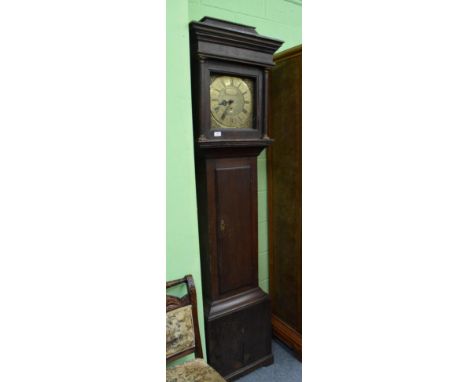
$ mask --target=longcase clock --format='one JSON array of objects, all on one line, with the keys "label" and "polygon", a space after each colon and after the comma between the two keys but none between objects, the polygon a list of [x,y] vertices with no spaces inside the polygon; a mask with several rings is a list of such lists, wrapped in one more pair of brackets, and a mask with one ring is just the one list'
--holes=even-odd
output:
[{"label": "longcase clock", "polygon": [[258,280],[257,157],[263,149],[273,143],[266,133],[268,109],[267,89],[269,69],[273,66],[273,54],[282,45],[282,41],[259,35],[253,27],[206,17],[190,24],[191,69],[197,196],[205,323],[208,362],[228,380],[232,380],[257,368],[274,362],[271,351],[271,306],[269,296],[258,287]]}]

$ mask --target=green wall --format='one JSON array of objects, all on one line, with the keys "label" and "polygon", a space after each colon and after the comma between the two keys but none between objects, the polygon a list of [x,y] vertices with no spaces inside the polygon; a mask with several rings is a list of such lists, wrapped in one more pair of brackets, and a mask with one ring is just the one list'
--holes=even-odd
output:
[{"label": "green wall", "polygon": [[203,310],[197,219],[196,192],[195,183],[191,104],[189,63],[188,14],[187,0],[169,0],[166,4],[166,279],[170,280],[180,278],[187,274],[192,274],[196,285],[198,301],[200,329],[202,338],[204,339]]},{"label": "green wall", "polygon": [[[191,111],[188,23],[193,20],[200,20],[204,15],[255,26],[260,34],[280,39],[285,41],[282,50],[301,44],[301,0],[167,0],[166,5],[166,148],[166,236],[167,243],[166,264],[166,276],[168,280],[178,278],[190,273],[194,276],[198,292],[198,305],[202,307],[196,202]],[[259,205],[258,209],[259,227],[259,283],[264,290],[268,291],[267,185],[266,176],[266,151],[258,157],[258,189]],[[202,338],[204,338],[202,308],[199,315]]]}]

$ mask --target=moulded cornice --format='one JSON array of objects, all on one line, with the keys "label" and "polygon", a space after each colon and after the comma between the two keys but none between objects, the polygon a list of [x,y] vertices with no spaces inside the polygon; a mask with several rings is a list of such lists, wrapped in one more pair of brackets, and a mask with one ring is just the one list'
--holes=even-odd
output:
[{"label": "moulded cornice", "polygon": [[[205,17],[198,22],[190,22],[190,28],[192,35],[192,42],[195,51],[199,56],[206,57],[224,58],[223,52],[226,52],[226,58],[232,59],[232,51],[230,55],[226,50],[212,49],[213,45],[220,46],[230,46],[238,49],[235,58],[239,61],[246,61],[269,66],[274,65],[271,57],[283,43],[283,41],[258,34],[254,27],[248,26],[207,17]],[[247,50],[259,53],[257,55],[247,54],[243,54]]]}]

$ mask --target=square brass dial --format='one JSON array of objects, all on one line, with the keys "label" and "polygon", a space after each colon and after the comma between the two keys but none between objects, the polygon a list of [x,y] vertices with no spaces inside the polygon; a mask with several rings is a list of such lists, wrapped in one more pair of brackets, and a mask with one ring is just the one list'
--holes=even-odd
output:
[{"label": "square brass dial", "polygon": [[249,78],[228,75],[216,74],[211,75],[210,96],[211,129],[236,128],[253,128],[253,118],[255,107],[254,103],[255,99],[254,85],[254,81]]}]

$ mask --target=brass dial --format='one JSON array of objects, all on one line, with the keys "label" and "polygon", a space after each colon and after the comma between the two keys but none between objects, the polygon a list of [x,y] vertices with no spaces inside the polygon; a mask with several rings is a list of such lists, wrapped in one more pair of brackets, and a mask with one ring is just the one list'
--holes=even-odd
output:
[{"label": "brass dial", "polygon": [[214,118],[215,124],[212,123],[212,128],[252,128],[252,113],[253,107],[252,102],[253,98],[251,81],[232,76],[218,76],[213,78],[210,87],[210,104],[212,121]]}]

